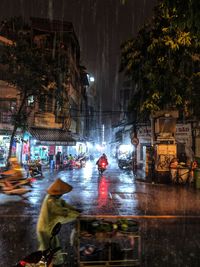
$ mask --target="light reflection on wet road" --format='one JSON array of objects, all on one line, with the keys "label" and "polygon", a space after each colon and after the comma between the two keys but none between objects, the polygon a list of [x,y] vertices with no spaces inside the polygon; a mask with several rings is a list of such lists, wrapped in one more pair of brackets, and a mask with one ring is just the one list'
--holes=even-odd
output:
[{"label": "light reflection on wet road", "polygon": [[[35,227],[42,200],[45,194],[45,190],[48,186],[56,177],[60,177],[65,181],[73,185],[73,191],[63,197],[64,199],[75,206],[82,209],[84,215],[127,215],[135,217],[140,223],[140,228],[142,239],[142,266],[168,266],[200,266],[198,257],[200,245],[198,230],[200,219],[200,191],[196,190],[192,187],[177,186],[146,183],[135,181],[131,173],[126,173],[118,169],[115,164],[109,167],[102,177],[99,177],[94,163],[90,163],[84,168],[79,170],[55,172],[53,173],[45,172],[45,178],[35,181],[33,191],[27,194],[27,200],[23,200],[17,196],[0,195],[0,222],[1,226],[0,231],[0,256],[1,262],[0,266],[11,266],[19,257],[37,249]],[[166,215],[173,216],[166,220]],[[66,226],[63,231],[69,231]],[[166,250],[162,247],[165,243]],[[187,251],[187,257],[183,255]],[[152,259],[151,254],[155,260]]]}]

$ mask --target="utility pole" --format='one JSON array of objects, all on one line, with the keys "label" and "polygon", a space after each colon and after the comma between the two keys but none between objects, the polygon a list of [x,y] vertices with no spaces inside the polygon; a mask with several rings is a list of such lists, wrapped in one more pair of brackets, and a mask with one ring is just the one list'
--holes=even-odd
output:
[{"label": "utility pole", "polygon": [[102,144],[104,144],[105,140],[105,127],[103,123],[102,128]]},{"label": "utility pole", "polygon": [[131,142],[134,147],[134,150],[132,154],[132,162],[133,174],[136,175],[137,169],[137,147],[139,143],[139,139],[137,137],[137,132],[136,125],[134,125],[134,127],[133,131],[131,135]]}]

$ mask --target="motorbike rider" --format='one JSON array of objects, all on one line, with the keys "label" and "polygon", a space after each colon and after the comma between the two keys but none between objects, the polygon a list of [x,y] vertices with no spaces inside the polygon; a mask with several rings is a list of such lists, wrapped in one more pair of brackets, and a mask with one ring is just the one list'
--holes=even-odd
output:
[{"label": "motorbike rider", "polygon": [[17,180],[22,179],[27,176],[25,174],[25,173],[18,161],[16,157],[11,157],[9,160],[9,169],[1,173],[2,177],[6,178],[8,180]]},{"label": "motorbike rider", "polygon": [[106,166],[107,168],[108,165],[108,161],[107,157],[105,153],[104,152],[98,160],[97,159],[96,165],[98,165],[98,167],[102,165],[103,162]]},{"label": "motorbike rider", "polygon": [[42,167],[41,159],[38,157],[39,158],[31,162],[30,161],[28,165],[29,173],[32,177],[39,175],[42,177],[43,176]]},{"label": "motorbike rider", "polygon": [[[61,198],[62,195],[70,192],[73,188],[72,186],[58,178],[53,182],[47,190],[47,194],[44,199],[41,208],[37,225],[37,236],[39,244],[39,250],[45,250],[48,248],[52,230],[55,225],[59,222],[63,224],[73,221],[81,214],[75,208],[68,204],[65,200]],[[63,256],[58,252],[53,262],[53,266],[62,266],[63,262]],[[52,247],[55,248],[59,247],[59,240],[57,236],[52,240]]]}]

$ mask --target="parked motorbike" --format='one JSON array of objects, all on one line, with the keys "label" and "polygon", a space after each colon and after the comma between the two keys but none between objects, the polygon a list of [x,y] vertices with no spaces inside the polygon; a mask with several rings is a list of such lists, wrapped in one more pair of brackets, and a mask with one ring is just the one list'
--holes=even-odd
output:
[{"label": "parked motorbike", "polygon": [[118,167],[123,170],[131,170],[132,168],[132,158],[128,157],[130,158],[122,158],[118,159]]},{"label": "parked motorbike", "polygon": [[29,169],[29,173],[31,177],[35,177],[40,176],[42,177],[43,175],[42,171],[36,166],[30,166]]},{"label": "parked motorbike", "polygon": [[69,170],[73,170],[74,166],[73,168],[74,164],[74,162],[75,161],[71,160],[64,159],[63,164],[63,169]]},{"label": "parked motorbike", "polygon": [[48,267],[50,266],[55,255],[57,251],[59,251],[61,248],[62,247],[52,248],[52,240],[59,232],[61,228],[61,223],[57,223],[54,227],[51,233],[51,237],[49,243],[49,248],[43,251],[38,251],[34,252],[20,260],[14,267]]},{"label": "parked motorbike", "polygon": [[75,160],[74,161],[74,165],[73,165],[75,169],[79,169],[85,167],[86,161],[84,159],[80,158],[79,158]]},{"label": "parked motorbike", "polygon": [[38,176],[42,177],[43,175],[42,170],[42,166],[40,162],[38,161],[33,162],[28,164],[29,175],[32,177],[38,177]]},{"label": "parked motorbike", "polygon": [[86,166],[86,162],[88,158],[86,155],[81,155],[83,156],[78,157],[77,161],[80,163],[80,167],[82,168]]}]

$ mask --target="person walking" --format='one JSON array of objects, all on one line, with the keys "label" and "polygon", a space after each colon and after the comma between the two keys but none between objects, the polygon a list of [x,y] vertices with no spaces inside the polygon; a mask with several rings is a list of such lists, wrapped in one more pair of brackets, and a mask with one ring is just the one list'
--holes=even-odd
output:
[{"label": "person walking", "polygon": [[54,156],[55,155],[51,154],[49,156],[49,166],[51,171],[53,171],[55,166]]},{"label": "person walking", "polygon": [[[80,214],[80,212],[76,210],[73,206],[69,205],[65,200],[61,198],[62,195],[70,192],[73,188],[72,186],[58,178],[50,185],[50,186],[47,190],[47,194],[44,199],[41,208],[37,224],[37,237],[39,245],[39,250],[45,250],[49,247],[49,243],[51,235],[51,232],[54,226],[59,222],[62,224],[70,222],[75,220]],[[58,252],[53,262],[54,267],[62,266],[64,260],[62,255]],[[57,235],[52,241],[53,248],[59,247],[60,243]]]},{"label": "person walking", "polygon": [[56,155],[56,170],[59,170],[61,166],[61,153],[59,150]]}]

